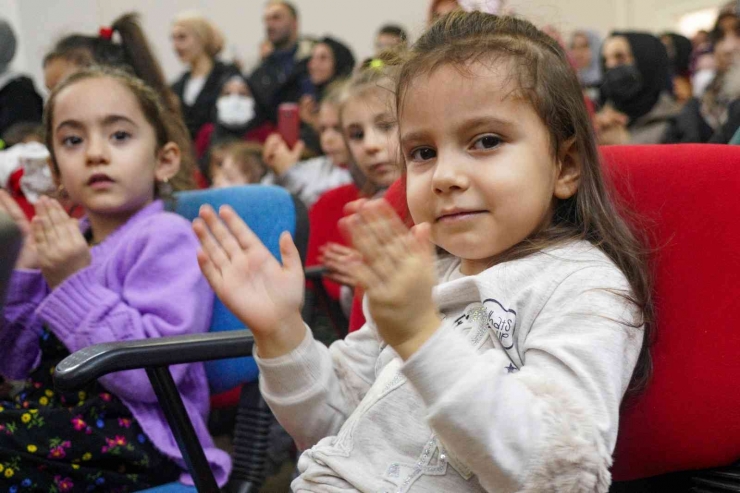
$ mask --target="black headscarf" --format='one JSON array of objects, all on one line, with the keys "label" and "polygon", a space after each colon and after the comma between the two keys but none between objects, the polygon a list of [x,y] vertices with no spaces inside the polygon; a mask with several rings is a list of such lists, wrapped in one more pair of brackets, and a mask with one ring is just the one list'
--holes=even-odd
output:
[{"label": "black headscarf", "polygon": [[327,36],[317,42],[327,45],[333,54],[335,67],[334,73],[330,79],[319,86],[316,87],[317,91],[317,100],[321,100],[323,96],[326,87],[336,80],[348,77],[353,71],[355,64],[355,59],[351,51],[346,45],[335,39]]},{"label": "black headscarf", "polygon": [[673,72],[674,75],[683,76],[688,76],[690,71],[690,60],[693,47],[691,41],[687,38],[681,35],[674,33],[667,33],[667,36],[671,38],[674,52],[671,61]]},{"label": "black headscarf", "polygon": [[[629,116],[632,122],[650,112],[657,103],[662,92],[666,92],[670,82],[670,65],[668,55],[664,45],[658,38],[650,34],[637,32],[613,32],[609,37],[620,36],[626,38],[630,46],[635,62],[635,66],[642,78],[642,87],[639,93],[628,101],[617,104],[615,101],[611,101],[617,110]],[[607,86],[602,86],[602,99],[610,102]],[[604,60],[602,55],[602,65]]]}]

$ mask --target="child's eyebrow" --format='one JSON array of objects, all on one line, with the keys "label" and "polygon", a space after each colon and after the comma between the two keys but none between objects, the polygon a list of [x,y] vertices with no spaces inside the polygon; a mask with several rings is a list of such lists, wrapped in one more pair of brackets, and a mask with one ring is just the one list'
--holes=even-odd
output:
[{"label": "child's eyebrow", "polygon": [[[505,128],[509,128],[515,124],[512,121],[492,116],[483,116],[462,120],[453,127],[459,131],[468,131],[480,129],[491,129],[491,127],[498,130]],[[400,142],[402,146],[407,146],[413,143],[421,141],[425,141],[429,139],[429,131],[425,130],[418,130],[405,133],[400,136]]]},{"label": "child's eyebrow", "polygon": [[506,127],[514,125],[512,121],[496,117],[490,116],[484,116],[480,117],[477,117],[462,121],[457,127],[468,129],[475,129],[475,128],[492,126],[501,127]]},{"label": "child's eyebrow", "polygon": [[[125,116],[121,115],[117,115],[107,115],[102,121],[103,126],[109,126],[121,122],[125,122],[130,124],[134,126],[138,126],[133,120]],[[56,127],[56,132],[65,127],[69,127],[73,129],[80,129],[84,127],[83,123],[77,120],[69,119],[71,120],[65,120],[59,123]]]},{"label": "child's eyebrow", "polygon": [[58,131],[63,128],[65,127],[69,127],[73,129],[79,129],[83,127],[82,123],[76,120],[66,120],[61,122],[57,125],[55,130]]},{"label": "child's eyebrow", "polygon": [[133,120],[123,115],[111,114],[113,115],[107,115],[104,119],[103,117],[102,123],[105,127],[113,124],[122,122],[130,124],[134,126],[138,126]]},{"label": "child's eyebrow", "polygon": [[430,133],[424,130],[420,130],[418,131],[414,131],[402,134],[400,138],[400,144],[403,146],[407,146],[413,144],[411,143],[426,141]]}]

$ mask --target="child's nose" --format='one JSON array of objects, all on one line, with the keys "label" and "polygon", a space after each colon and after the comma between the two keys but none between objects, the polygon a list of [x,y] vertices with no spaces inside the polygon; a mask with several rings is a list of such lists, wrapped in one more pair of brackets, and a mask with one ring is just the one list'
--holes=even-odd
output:
[{"label": "child's nose", "polygon": [[466,190],[469,186],[469,181],[464,169],[456,164],[454,160],[440,154],[438,154],[433,176],[432,181],[433,188],[436,193],[447,193],[454,190]]},{"label": "child's nose", "polygon": [[88,164],[98,164],[102,163],[107,162],[108,158],[107,153],[107,149],[103,140],[99,138],[91,138],[88,143],[86,151]]},{"label": "child's nose", "polygon": [[373,130],[368,130],[365,134],[363,145],[366,153],[371,154],[375,153],[382,149],[383,142],[377,132]]}]

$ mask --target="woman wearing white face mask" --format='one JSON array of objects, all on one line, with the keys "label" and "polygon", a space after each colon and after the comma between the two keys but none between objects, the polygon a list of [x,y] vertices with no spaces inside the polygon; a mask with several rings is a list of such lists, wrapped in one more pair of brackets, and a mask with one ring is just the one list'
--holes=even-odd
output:
[{"label": "woman wearing white face mask", "polygon": [[240,140],[257,142],[263,144],[269,134],[275,131],[275,127],[264,118],[256,105],[246,79],[240,75],[231,75],[225,79],[221,85],[219,96],[213,108],[213,124],[204,125],[195,140],[196,154],[201,161],[207,160],[211,145],[221,142],[232,140]]},{"label": "woman wearing white face mask", "polygon": [[222,87],[220,95],[216,103],[216,120],[219,125],[228,129],[241,130],[245,130],[255,117],[255,103],[245,79],[238,74],[227,79]]}]

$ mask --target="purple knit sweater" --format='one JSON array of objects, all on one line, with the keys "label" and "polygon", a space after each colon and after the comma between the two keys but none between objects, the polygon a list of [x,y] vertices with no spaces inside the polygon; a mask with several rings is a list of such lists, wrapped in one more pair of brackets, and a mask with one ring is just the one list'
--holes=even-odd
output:
[{"label": "purple knit sweater", "polygon": [[[166,212],[161,201],[156,201],[137,213],[125,224],[92,249],[92,265],[77,272],[51,292],[39,270],[16,270],[13,274],[0,329],[0,373],[15,380],[25,378],[40,361],[39,337],[44,323],[71,352],[93,344],[207,332],[211,318],[213,294],[198,267],[196,258],[197,242],[188,222],[182,217]],[[186,466],[144,370],[131,370],[102,377],[99,382],[125,403],[155,446],[184,470]],[[206,425],[209,406],[209,390],[203,364],[174,365],[170,369],[219,485],[226,483],[231,467],[229,455],[214,446]],[[180,479],[183,483],[194,484],[189,475],[184,472]]]}]

